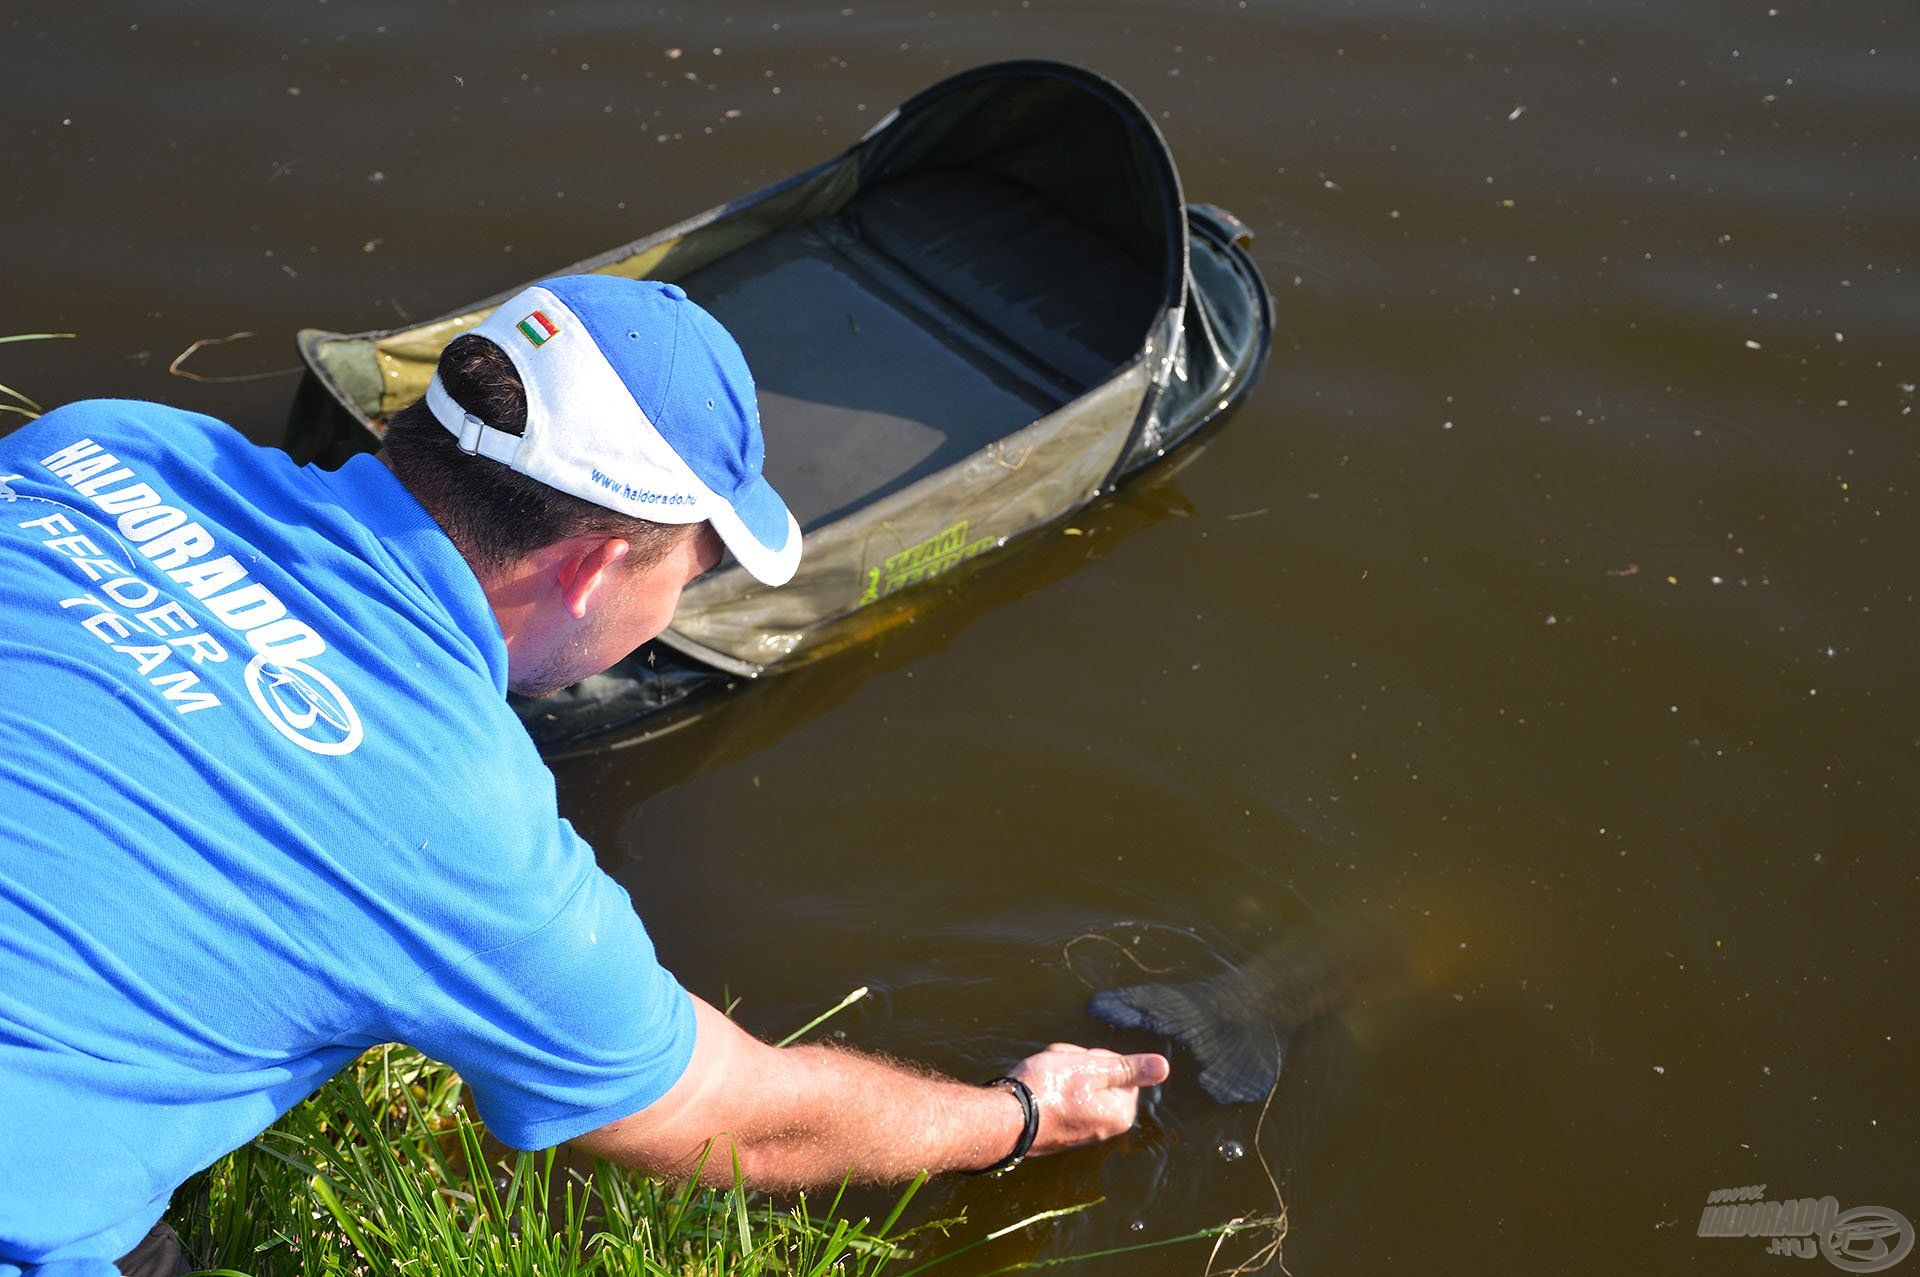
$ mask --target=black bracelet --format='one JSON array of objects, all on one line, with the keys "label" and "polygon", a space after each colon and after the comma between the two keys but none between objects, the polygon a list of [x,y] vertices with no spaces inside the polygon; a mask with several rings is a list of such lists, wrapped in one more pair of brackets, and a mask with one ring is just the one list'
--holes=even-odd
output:
[{"label": "black bracelet", "polygon": [[1023,1129],[1011,1153],[1001,1160],[985,1168],[967,1172],[976,1175],[1002,1174],[1013,1169],[1029,1154],[1038,1133],[1040,1121],[1038,1106],[1029,1087],[1019,1079],[1003,1076],[982,1084],[987,1087],[1003,1086],[1009,1089],[1019,1102],[1023,1111]]}]

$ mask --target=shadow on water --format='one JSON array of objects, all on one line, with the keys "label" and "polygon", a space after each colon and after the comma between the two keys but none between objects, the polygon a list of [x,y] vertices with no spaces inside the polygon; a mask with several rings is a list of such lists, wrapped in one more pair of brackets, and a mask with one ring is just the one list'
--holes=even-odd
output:
[{"label": "shadow on water", "polygon": [[853,615],[827,645],[827,654],[789,671],[729,684],[660,722],[652,718],[551,751],[548,756],[566,785],[590,787],[603,782],[618,782],[634,803],[763,750],[855,695],[868,681],[903,669],[943,651],[985,614],[1047,587],[1107,555],[1127,539],[1166,520],[1190,518],[1194,507],[1180,490],[1176,475],[1208,445],[1202,440],[1134,484],[1054,525],[1013,543],[1000,553],[965,563],[922,586],[882,600]]},{"label": "shadow on water", "polygon": [[[991,613],[1074,576],[1140,532],[1195,514],[1176,477],[1204,443],[1153,475],[994,558],[966,565],[924,587],[867,609],[838,652],[760,684],[737,684],[668,726],[599,737],[553,760],[568,792],[618,791],[624,835],[595,840],[607,870],[637,891],[671,893],[697,922],[649,918],[663,953],[680,951],[684,927],[703,933],[703,950],[679,970],[690,985],[715,998],[740,974],[727,968],[725,930],[711,930],[727,912],[761,919],[777,900],[806,924],[817,953],[850,955],[870,996],[829,1025],[826,1037],[923,1061],[959,1077],[989,1076],[1048,1040],[1064,1037],[1126,1050],[1169,1050],[1170,1040],[1145,1029],[1115,1032],[1080,1011],[1093,991],[1158,973],[1184,980],[1262,967],[1260,955],[1304,934],[1331,935],[1365,910],[1315,868],[1324,855],[1286,806],[1260,800],[1228,831],[1215,795],[1170,773],[1150,754],[1118,741],[1052,736],[1043,722],[1026,723],[1009,751],[1067,791],[1119,786],[1129,795],[1109,815],[1124,830],[1129,802],[1142,805],[1140,827],[1185,829],[1200,903],[1155,900],[1150,882],[1074,859],[1070,810],[1021,817],[981,806],[943,832],[957,846],[990,840],[1015,823],[1027,842],[1060,848],[1056,862],[1021,884],[1029,912],[982,915],[951,900],[927,912],[864,879],[902,873],[885,842],[845,865],[864,880],[805,894],[779,884],[741,882],[727,863],[711,863],[670,892],[662,882],[656,839],[637,835],[648,802],[774,749],[869,686],[948,649]],[[1006,1180],[945,1179],[925,1188],[917,1217],[967,1213],[966,1239],[1066,1206],[1103,1199],[1102,1206],[1018,1229],[968,1257],[979,1268],[1147,1242],[1297,1207],[1339,1213],[1349,1191],[1324,1143],[1365,1090],[1369,1056],[1421,1015],[1399,1005],[1385,1015],[1372,1003],[1424,998],[1434,979],[1427,955],[1416,978],[1402,946],[1417,920],[1352,925],[1381,959],[1299,1018],[1282,1072],[1261,1105],[1223,1105],[1205,1091],[1192,1057],[1176,1050],[1174,1079],[1144,1097],[1141,1126],[1122,1141],[1031,1163]],[[760,968],[738,1014],[750,1030],[775,1037],[818,1008]],[[1102,1261],[1111,1272],[1162,1273],[1174,1254],[1199,1263],[1205,1242],[1178,1251],[1148,1250]],[[1283,1234],[1270,1226],[1222,1242],[1220,1264],[1258,1258]],[[881,952],[847,941],[879,919],[916,937],[912,947]],[[868,810],[857,824],[895,830],[923,819],[910,801]],[[926,723],[893,742],[907,756],[939,739],[939,724]],[[885,1212],[887,1190],[856,1190],[858,1208]],[[729,884],[737,909],[699,895],[711,880]],[[1058,924],[1090,914],[1109,919],[1073,933]],[[1155,916],[1193,916],[1195,927],[1145,920]],[[841,871],[813,862],[797,880]],[[1271,844],[1262,856],[1247,855],[1248,839]],[[1010,998],[1007,972],[1018,972],[1019,994]],[[817,973],[795,986],[817,992]]]}]

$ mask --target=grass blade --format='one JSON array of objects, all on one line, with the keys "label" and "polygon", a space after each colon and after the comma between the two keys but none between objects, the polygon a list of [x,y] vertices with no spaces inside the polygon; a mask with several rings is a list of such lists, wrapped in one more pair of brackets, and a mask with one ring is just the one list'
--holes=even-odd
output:
[{"label": "grass blade", "polygon": [[869,992],[868,986],[861,986],[851,992],[837,1004],[776,1043],[776,1047],[786,1047],[835,1015],[865,998]]},{"label": "grass blade", "polygon": [[1278,1226],[1284,1221],[1276,1216],[1250,1220],[1236,1220],[1173,1237],[1078,1254],[1021,1261],[989,1272],[982,1277],[997,1277],[1001,1274],[1032,1269],[1051,1267],[1157,1249],[1188,1242],[1228,1236],[1239,1232]]}]

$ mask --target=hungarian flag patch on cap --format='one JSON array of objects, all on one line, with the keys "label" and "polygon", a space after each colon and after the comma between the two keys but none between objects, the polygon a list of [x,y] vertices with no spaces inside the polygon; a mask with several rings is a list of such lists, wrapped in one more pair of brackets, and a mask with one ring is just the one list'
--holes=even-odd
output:
[{"label": "hungarian flag patch on cap", "polygon": [[534,347],[538,348],[558,332],[557,328],[541,310],[536,310],[516,324],[518,329]]}]

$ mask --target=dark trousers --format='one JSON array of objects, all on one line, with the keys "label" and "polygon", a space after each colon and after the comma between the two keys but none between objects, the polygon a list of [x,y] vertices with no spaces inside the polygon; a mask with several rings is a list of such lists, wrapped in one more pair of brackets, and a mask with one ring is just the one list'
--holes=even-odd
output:
[{"label": "dark trousers", "polygon": [[182,1277],[196,1268],[189,1260],[177,1235],[163,1220],[131,1251],[116,1262],[125,1277]]}]

